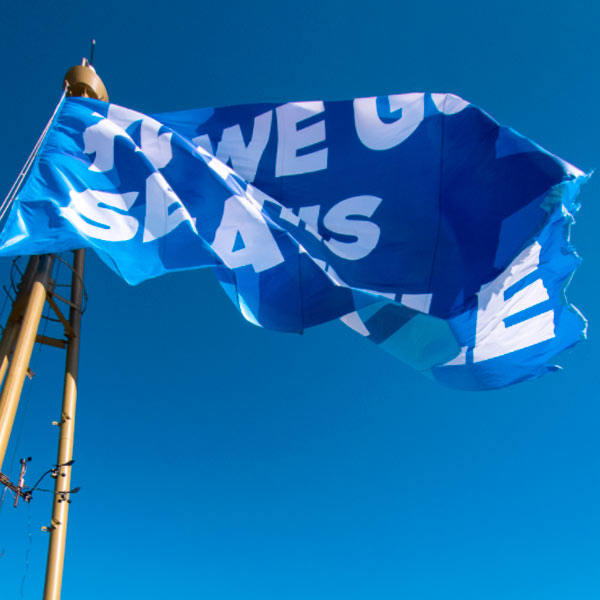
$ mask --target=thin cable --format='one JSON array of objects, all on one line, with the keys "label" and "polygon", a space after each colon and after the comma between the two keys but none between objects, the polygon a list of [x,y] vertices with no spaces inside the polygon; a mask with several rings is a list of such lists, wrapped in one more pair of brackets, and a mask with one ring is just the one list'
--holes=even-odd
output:
[{"label": "thin cable", "polygon": [[44,473],[32,487],[27,490],[31,493],[34,491],[38,490],[39,488],[37,487],[46,476],[51,473],[56,469],[52,468],[51,468]]},{"label": "thin cable", "polygon": [[17,178],[10,189],[8,194],[0,208],[3,212],[7,202],[10,204],[14,198],[18,190],[17,187],[24,178],[32,164],[35,157],[47,132],[47,128],[44,128],[43,132],[34,147]]},{"label": "thin cable", "polygon": [[24,587],[29,568],[29,558],[32,545],[33,536],[32,535],[31,504],[28,504],[28,510],[27,525],[28,545],[26,550],[25,559],[25,571],[22,578],[20,591],[22,600],[24,597]]},{"label": "thin cable", "polygon": [[8,487],[4,487],[2,494],[0,498],[0,512],[1,512],[3,504],[4,504],[5,497],[8,490]]},{"label": "thin cable", "polygon": [[[69,490],[59,491],[43,488],[35,488],[36,493],[37,492],[41,492],[50,493],[56,495],[63,495],[77,493],[79,490],[79,488],[74,488]],[[27,490],[28,492],[32,492],[34,490]]]},{"label": "thin cable", "polygon": [[0,207],[0,211],[3,209],[5,204],[11,196],[14,197],[18,191],[17,187],[26,175],[51,125],[66,94],[66,89],[62,95],[50,119],[44,128],[42,132],[19,175],[15,181],[3,203]]},{"label": "thin cable", "polygon": [[[49,320],[50,304],[46,302],[45,310],[46,314],[42,318],[44,322],[42,328],[42,336],[45,336]],[[61,268],[61,262],[56,260],[54,267],[55,274],[53,278],[55,282],[59,281],[60,270]],[[39,350],[37,354],[38,359],[41,354],[43,344],[38,344]]]},{"label": "thin cable", "polygon": [[28,173],[39,150],[53,122],[66,94],[66,88],[62,94],[58,103],[54,110],[50,119],[43,130],[41,135],[16,179],[3,202],[0,206],[0,221],[3,219],[8,209],[12,204],[25,178]]},{"label": "thin cable", "polygon": [[9,469],[8,473],[12,473],[16,459],[16,457],[23,431],[25,420],[31,397],[31,386],[26,386],[23,391],[21,396],[23,409],[21,415],[18,426],[17,434],[14,440],[13,450],[9,465]]},{"label": "thin cable", "polygon": [[29,169],[31,163],[36,154],[47,131],[47,125],[42,132],[19,174],[10,189],[4,201],[0,207],[0,210],[4,209],[5,203],[12,197],[15,190],[21,179],[26,173]]},{"label": "thin cable", "polygon": [[43,131],[39,139],[14,183],[0,208],[0,221],[4,216],[5,212],[14,200],[24,180],[32,165],[35,158],[48,131],[49,127],[47,126]]},{"label": "thin cable", "polygon": [[9,297],[10,297],[8,292],[9,291],[4,288],[5,294],[5,298],[1,309],[0,310],[0,321],[2,320],[7,304]]},{"label": "thin cable", "polygon": [[[24,489],[30,494],[37,490],[44,491],[49,491],[51,490],[42,489],[38,488],[39,485],[44,478],[49,474],[54,472],[58,473],[58,470],[63,467],[71,466],[75,461],[74,459],[66,463],[58,464],[43,473],[32,487],[27,486],[26,485]],[[56,492],[59,493],[64,493],[62,492]]]}]

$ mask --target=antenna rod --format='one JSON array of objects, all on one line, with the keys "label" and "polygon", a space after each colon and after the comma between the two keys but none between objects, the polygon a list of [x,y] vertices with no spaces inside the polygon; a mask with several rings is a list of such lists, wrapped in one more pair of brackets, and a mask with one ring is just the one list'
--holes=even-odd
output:
[{"label": "antenna rod", "polygon": [[90,54],[89,63],[90,66],[93,66],[95,49],[96,44],[96,40],[94,39],[92,39],[91,44]]},{"label": "antenna rod", "polygon": [[[15,496],[14,507],[17,508],[18,504],[19,497],[23,495],[23,489],[25,485],[25,476],[27,469],[27,462],[30,462],[32,460],[30,456],[26,459],[21,459],[20,461],[21,467],[20,474],[17,486],[17,492]],[[30,501],[27,498],[26,501]]]}]

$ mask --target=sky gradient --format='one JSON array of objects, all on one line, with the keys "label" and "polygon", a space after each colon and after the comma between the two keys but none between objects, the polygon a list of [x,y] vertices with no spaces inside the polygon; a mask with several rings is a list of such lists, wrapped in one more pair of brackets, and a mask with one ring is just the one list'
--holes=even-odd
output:
[{"label": "sky gradient", "polygon": [[[73,485],[83,488],[71,504],[63,598],[206,598],[212,600],[532,600],[597,599],[600,593],[600,494],[597,384],[598,258],[597,236],[599,179],[595,176],[584,188],[572,241],[584,260],[569,289],[569,298],[590,321],[589,339],[561,358],[562,372],[497,392],[469,393],[445,389],[393,359],[338,323],[322,326],[298,336],[265,331],[244,322],[208,271],[180,272],[130,288],[89,252],[85,279],[89,300],[83,323]],[[0,190],[8,191],[59,98],[62,74],[87,54],[91,37],[98,39],[95,64],[113,102],[147,113],[249,102],[336,99],[417,91],[454,92],[585,171],[599,167],[598,5],[591,2],[405,2],[200,3],[32,1],[26,7],[2,0],[0,30],[3,130]],[[55,462],[57,430],[49,424],[59,416],[64,354],[55,348],[36,349],[32,365],[37,376],[27,384],[5,467],[16,478],[20,456],[32,456],[30,482]],[[15,511],[9,496],[0,509],[0,570],[3,598],[40,598],[45,565],[51,497],[42,493]],[[0,283],[7,285],[10,260],[0,261]]]}]

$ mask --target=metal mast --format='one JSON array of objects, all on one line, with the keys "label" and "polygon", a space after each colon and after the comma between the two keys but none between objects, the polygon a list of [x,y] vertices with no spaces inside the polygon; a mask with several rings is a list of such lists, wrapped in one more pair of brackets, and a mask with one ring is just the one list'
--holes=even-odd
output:
[{"label": "metal mast", "polygon": [[[67,350],[61,419],[58,425],[60,429],[57,462],[57,470],[55,474],[55,489],[51,524],[48,528],[50,532],[50,537],[43,600],[59,600],[61,595],[70,493],[71,468],[73,459],[73,450],[79,357],[79,347],[83,294],[83,279],[85,256],[85,249],[79,249],[74,252],[68,323],[64,323],[67,340]],[[65,75],[65,86],[68,96],[89,97],[108,102],[108,96],[105,86],[91,65],[84,59],[83,64],[72,67]],[[95,41],[92,45],[93,52]]]},{"label": "metal mast", "polygon": [[[74,435],[81,317],[82,311],[85,250],[74,250],[72,266],[56,255],[31,256],[17,289],[17,293],[0,342],[0,383],[4,382],[0,396],[0,483],[20,490],[21,482],[16,487],[1,471],[15,418],[25,378],[29,371],[29,364],[35,342],[66,349],[66,360],[61,421],[54,424],[59,426],[59,436],[57,465],[52,474],[55,478],[55,489],[51,525],[42,529],[50,532],[49,547],[43,600],[60,600],[67,528]],[[85,58],[82,63],[69,69],[64,78],[64,87],[67,96],[88,97],[108,102],[106,87]],[[42,314],[46,301],[64,328],[64,339],[51,338],[38,334]],[[70,298],[64,298],[56,292],[52,275],[53,267],[56,261],[64,262],[71,271]],[[61,305],[68,307],[68,318],[64,315]]]}]

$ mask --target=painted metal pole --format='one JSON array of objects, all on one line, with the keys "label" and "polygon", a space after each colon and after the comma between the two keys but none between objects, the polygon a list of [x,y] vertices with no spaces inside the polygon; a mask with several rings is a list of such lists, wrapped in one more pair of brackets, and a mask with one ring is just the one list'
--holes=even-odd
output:
[{"label": "painted metal pole", "polygon": [[0,398],[0,471],[3,463],[19,402],[20,397],[30,361],[46,298],[54,260],[52,255],[42,255],[40,259],[36,275],[28,299],[13,355]]},{"label": "painted metal pole", "polygon": [[[69,323],[72,330],[67,334],[68,340],[63,398],[62,417],[59,424],[60,430],[55,488],[48,555],[43,600],[60,600],[65,555],[70,487],[76,409],[82,298],[85,251],[81,249],[74,252]],[[104,84],[88,61],[84,59],[82,64],[71,68],[64,77],[68,96],[89,97],[108,102],[108,95]]]},{"label": "painted metal pole", "polygon": [[9,360],[11,354],[21,326],[21,319],[25,306],[37,269],[39,262],[39,256],[31,256],[28,262],[27,266],[17,290],[17,295],[13,303],[0,343],[0,385],[3,380],[8,368]]},{"label": "painted metal pole", "polygon": [[83,279],[85,256],[85,250],[79,249],[74,252],[72,283],[71,288],[71,302],[69,322],[73,331],[68,339],[61,422],[59,424],[60,429],[56,476],[52,516],[44,593],[43,600],[60,600],[67,531],[68,511],[70,500],[71,463],[73,456],[73,449],[77,392],[77,384],[83,292]]}]

